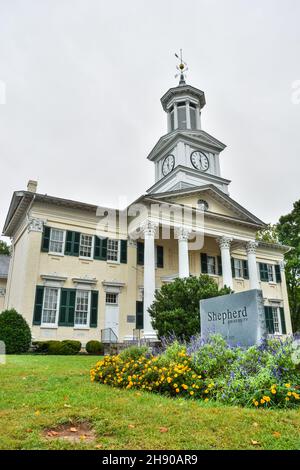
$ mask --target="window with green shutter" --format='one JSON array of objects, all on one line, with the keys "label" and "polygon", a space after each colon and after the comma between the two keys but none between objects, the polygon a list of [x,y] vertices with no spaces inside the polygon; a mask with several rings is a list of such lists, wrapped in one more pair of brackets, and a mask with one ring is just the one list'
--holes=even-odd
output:
[{"label": "window with green shutter", "polygon": [[94,255],[94,259],[106,261],[107,259],[107,241],[108,239],[104,237],[100,237],[96,236],[95,239]]},{"label": "window with green shutter", "polygon": [[50,237],[51,229],[50,227],[46,226],[44,226],[43,231],[42,241],[41,250],[44,252],[49,252]]},{"label": "window with green shutter", "polygon": [[138,329],[140,330],[144,328],[144,322],[143,305],[143,301],[137,301],[136,304],[136,329]]},{"label": "window with green shutter", "polygon": [[61,291],[60,303],[59,318],[59,323],[58,321],[59,326],[74,326],[75,301],[76,299],[76,290],[72,289],[62,288]]},{"label": "window with green shutter", "polygon": [[156,255],[157,253],[156,260],[156,264],[157,268],[163,268],[164,266],[164,251],[163,246],[158,246],[157,244],[156,249]]},{"label": "window with green shutter", "polygon": [[201,265],[201,273],[203,274],[207,274],[208,272],[208,267],[207,254],[205,253],[200,253]]},{"label": "window with green shutter", "polygon": [[284,310],[282,307],[279,308],[280,312],[281,328],[281,332],[282,334],[286,334],[286,326]]},{"label": "window with green shutter", "polygon": [[268,264],[264,263],[259,263],[260,279],[260,280],[264,282],[268,282],[269,281],[269,277]]},{"label": "window with green shutter", "polygon": [[66,233],[65,251],[65,255],[74,256],[79,256],[80,240],[80,232],[68,231]]},{"label": "window with green shutter", "polygon": [[275,330],[274,328],[273,311],[272,307],[266,306],[264,308],[265,313],[266,329],[268,334],[274,334]]},{"label": "window with green shutter", "polygon": [[276,281],[277,283],[281,283],[282,282],[281,273],[280,265],[276,264],[278,265],[275,265],[275,273]]},{"label": "window with green shutter", "polygon": [[244,279],[249,279],[249,275],[248,262],[247,260],[243,260],[243,275]]},{"label": "window with green shutter", "polygon": [[235,262],[233,257],[231,257],[231,263],[232,277],[234,278],[236,277],[235,266]]},{"label": "window with green shutter", "polygon": [[120,262],[123,263],[127,264],[127,240],[121,240],[120,243],[121,243],[120,254]]},{"label": "window with green shutter", "polygon": [[43,305],[44,291],[44,286],[37,286],[36,289],[35,301],[33,319],[33,325],[40,325],[41,323]]},{"label": "window with green shutter", "polygon": [[91,291],[91,303],[90,322],[90,327],[97,327],[98,313],[98,298],[99,296],[98,291]]},{"label": "window with green shutter", "polygon": [[137,244],[137,264],[140,265],[144,265],[144,243],[138,241]]},{"label": "window with green shutter", "polygon": [[222,260],[221,256],[219,256],[217,257],[218,267],[218,275],[221,276],[222,276]]}]

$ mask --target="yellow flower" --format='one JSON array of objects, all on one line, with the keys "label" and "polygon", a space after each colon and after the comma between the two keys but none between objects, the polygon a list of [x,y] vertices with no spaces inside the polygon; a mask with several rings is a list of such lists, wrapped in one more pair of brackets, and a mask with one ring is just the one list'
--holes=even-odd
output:
[{"label": "yellow flower", "polygon": [[286,397],[285,400],[288,401],[290,400],[289,397]]},{"label": "yellow flower", "polygon": [[263,396],[263,398],[266,402],[270,402],[271,398],[268,396]]},{"label": "yellow flower", "polygon": [[179,393],[180,392],[179,388],[176,388],[175,392],[176,390],[176,393]]},{"label": "yellow flower", "polygon": [[214,383],[210,383],[208,386],[208,388],[212,388],[214,385]]},{"label": "yellow flower", "polygon": [[273,388],[272,387],[271,392],[272,394],[276,394],[276,390]]},{"label": "yellow flower", "polygon": [[190,395],[194,395],[194,391],[190,391]]},{"label": "yellow flower", "polygon": [[203,392],[206,394],[210,393],[209,392],[209,390],[207,389]]},{"label": "yellow flower", "polygon": [[182,388],[186,390],[188,389],[188,386],[186,384],[182,384]]},{"label": "yellow flower", "polygon": [[258,401],[254,401],[254,405],[257,407],[259,405]]},{"label": "yellow flower", "polygon": [[291,384],[287,383],[286,382],[285,387],[290,388],[291,386]]},{"label": "yellow flower", "polygon": [[262,398],[260,401],[261,404],[264,404],[265,402],[264,398],[263,400]]},{"label": "yellow flower", "polygon": [[289,391],[287,394],[287,396],[291,396],[293,394]]},{"label": "yellow flower", "polygon": [[172,378],[171,377],[167,377],[167,381],[169,384],[172,380]]},{"label": "yellow flower", "polygon": [[207,402],[210,400],[207,398],[206,397],[204,401]]},{"label": "yellow flower", "polygon": [[175,382],[175,384],[173,384],[174,388],[178,388],[178,386]]}]

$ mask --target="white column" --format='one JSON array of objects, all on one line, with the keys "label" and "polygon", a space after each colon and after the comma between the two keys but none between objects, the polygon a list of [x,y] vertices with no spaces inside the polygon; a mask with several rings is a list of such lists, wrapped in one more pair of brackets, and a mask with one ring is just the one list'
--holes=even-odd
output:
[{"label": "white column", "polygon": [[178,114],[177,103],[174,103],[174,128],[175,130],[178,129]]},{"label": "white column", "polygon": [[188,247],[188,243],[189,231],[182,227],[177,230],[178,242],[178,252],[179,256],[178,260],[179,266],[179,278],[184,278],[189,277],[189,264]]},{"label": "white column", "polygon": [[168,133],[171,132],[171,115],[169,111],[168,110],[167,117],[167,129]]},{"label": "white column", "polygon": [[230,247],[232,239],[224,236],[225,237],[221,237],[218,241],[220,247],[221,253],[222,264],[223,280],[223,285],[225,288],[225,286],[229,287],[233,290],[233,282],[231,264]]},{"label": "white column", "polygon": [[144,312],[144,337],[147,339],[157,339],[156,334],[152,327],[151,322],[151,318],[148,309],[151,305],[154,299],[155,291],[155,242],[154,244],[155,237],[155,233],[157,225],[150,221],[148,221],[143,225],[144,239],[144,306],[143,304]]},{"label": "white column", "polygon": [[196,126],[198,130],[201,130],[201,115],[200,106],[197,106],[196,109]]},{"label": "white column", "polygon": [[260,289],[257,266],[256,256],[256,252],[257,242],[253,241],[249,241],[246,246],[247,253],[248,259],[248,266],[250,285],[250,289]]},{"label": "white column", "polygon": [[186,123],[187,129],[191,129],[191,125],[190,112],[189,100],[186,100]]}]

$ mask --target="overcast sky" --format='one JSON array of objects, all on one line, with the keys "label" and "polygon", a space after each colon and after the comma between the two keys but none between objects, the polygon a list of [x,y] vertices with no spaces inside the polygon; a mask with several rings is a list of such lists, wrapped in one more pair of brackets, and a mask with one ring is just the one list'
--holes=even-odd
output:
[{"label": "overcast sky", "polygon": [[187,82],[205,91],[207,104],[202,113],[202,128],[228,146],[221,155],[222,176],[231,180],[230,196],[265,221],[276,222],[279,216],[290,211],[294,201],[300,198],[300,0],[294,0],[150,0],[107,1],[99,0],[0,0],[0,172],[0,224],[2,229],[13,190],[25,189],[28,179],[37,179],[39,192],[101,205],[117,206],[120,194],[131,202],[154,183],[154,165],[145,158],[162,134],[166,134],[166,116],[160,105],[160,98],[169,88],[177,85],[174,52],[182,48],[189,67]]}]

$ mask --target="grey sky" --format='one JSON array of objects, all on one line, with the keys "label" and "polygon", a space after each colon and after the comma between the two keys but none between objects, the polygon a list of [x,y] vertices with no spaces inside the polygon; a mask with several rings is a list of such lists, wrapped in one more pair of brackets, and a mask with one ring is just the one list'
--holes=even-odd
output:
[{"label": "grey sky", "polygon": [[189,69],[187,82],[205,91],[207,103],[202,115],[203,129],[228,145],[221,157],[222,176],[231,179],[230,196],[265,221],[275,222],[280,215],[291,210],[293,201],[299,199],[300,147],[300,104],[293,103],[293,87],[300,78],[300,0],[174,0],[170,1],[144,0],[117,1],[87,0],[0,0],[0,80],[6,85],[6,104],[0,104],[0,156],[1,160],[0,217],[1,229],[13,190],[25,189],[28,179],[38,179],[40,192],[102,205],[115,206],[121,194],[131,202],[154,183],[154,166],[145,158],[162,134],[166,134],[166,117],[160,105],[160,98],[169,87],[176,85],[174,52],[182,46]]}]

